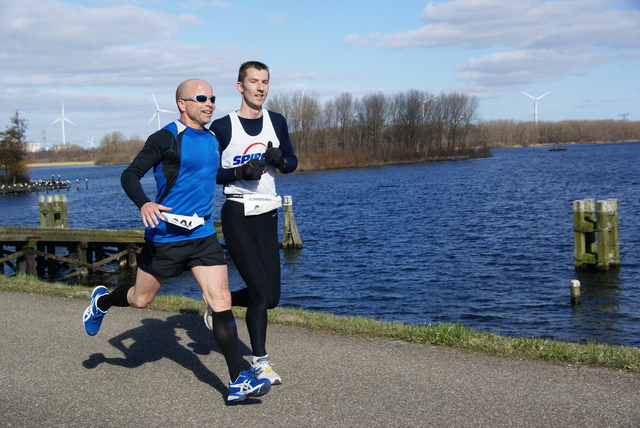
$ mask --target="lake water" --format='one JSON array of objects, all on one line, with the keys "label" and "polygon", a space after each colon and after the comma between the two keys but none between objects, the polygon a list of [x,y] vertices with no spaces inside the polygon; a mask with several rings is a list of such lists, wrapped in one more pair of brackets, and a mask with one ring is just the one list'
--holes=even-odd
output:
[{"label": "lake water", "polygon": [[[592,341],[640,347],[640,166],[640,143],[628,143],[562,146],[569,150],[552,152],[546,147],[492,150],[494,157],[484,159],[291,174],[277,177],[279,194],[293,196],[295,217],[305,247],[300,251],[282,251],[283,274],[281,306],[418,324],[461,322],[472,329],[514,336],[546,337],[578,342]],[[121,190],[118,177],[124,166],[39,167],[31,170],[31,179],[57,177],[72,181],[72,189],[61,191],[69,200],[69,227],[118,229],[142,227],[138,212]],[[576,271],[573,264],[573,234],[572,201],[582,199],[618,199],[621,267],[606,272]],[[0,225],[38,226],[37,194],[0,196]],[[165,282],[161,294],[179,294],[200,299],[200,290],[190,273]],[[573,278],[582,282],[581,304],[571,306],[569,284]],[[130,275],[102,275],[91,279],[111,286],[120,281],[131,281]],[[233,290],[243,283],[232,266],[229,283]],[[142,180],[150,196],[155,186],[150,176]],[[215,213],[222,202],[220,187],[216,192]]]}]

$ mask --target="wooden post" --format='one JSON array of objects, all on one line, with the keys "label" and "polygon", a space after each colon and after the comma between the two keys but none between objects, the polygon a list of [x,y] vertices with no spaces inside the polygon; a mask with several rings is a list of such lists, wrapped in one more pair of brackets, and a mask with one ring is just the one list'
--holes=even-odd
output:
[{"label": "wooden post", "polygon": [[597,253],[597,267],[601,270],[609,270],[611,265],[619,265],[619,246],[617,238],[617,200],[610,199],[605,201],[598,201],[596,204],[596,231]]},{"label": "wooden post", "polygon": [[68,226],[68,222],[67,211],[68,213],[67,204],[67,200],[65,195],[53,195],[53,217],[53,223],[50,227],[67,228]]},{"label": "wooden post", "polygon": [[[78,259],[77,252],[77,245],[75,246],[71,244],[67,245],[66,246],[67,251],[67,255],[66,257],[71,260],[77,261]],[[77,263],[69,262],[68,265],[69,270],[69,274],[78,271],[79,266]]]},{"label": "wooden post", "polygon": [[[46,263],[46,259],[42,256],[38,255],[37,257],[36,255],[36,262],[37,276],[40,278],[44,277],[45,273]],[[36,244],[36,249],[41,252],[45,252],[46,247],[44,243],[43,243],[39,241]]]},{"label": "wooden post", "polygon": [[581,292],[580,287],[580,282],[577,280],[572,280],[570,283],[571,297],[571,301],[572,305],[576,305],[580,303]]},{"label": "wooden post", "polygon": [[[87,263],[87,254],[88,242],[80,242],[76,247],[77,261]],[[88,276],[89,272],[88,267],[78,265],[77,268],[80,277],[84,278]]]},{"label": "wooden post", "polygon": [[620,262],[619,258],[617,200],[597,201],[591,199],[573,202],[574,234],[574,264],[576,268],[591,267],[595,266],[598,270],[609,270],[611,266],[617,266]]},{"label": "wooden post", "polygon": [[284,196],[284,210],[283,229],[284,227],[282,242],[282,248],[289,249],[302,249],[302,242],[297,227],[294,216],[292,204],[292,196]]},{"label": "wooden post", "polygon": [[25,247],[26,270],[26,274],[32,276],[38,276],[37,269],[37,265],[36,258],[33,252],[28,250],[34,250],[36,247],[36,240],[30,239]]},{"label": "wooden post", "polygon": [[[47,270],[50,276],[55,276],[58,271],[58,266],[57,261],[52,258],[48,258],[47,265]],[[56,245],[54,244],[48,244],[46,247],[46,252],[50,254],[54,254],[55,256],[56,250]]]},{"label": "wooden post", "polygon": [[26,246],[26,242],[22,244],[16,244],[16,254],[18,251],[22,251],[23,255],[20,256],[16,258],[15,262],[16,266],[15,271],[16,276],[24,276],[26,273],[26,258],[24,254],[24,247]]},{"label": "wooden post", "polygon": [[68,228],[68,213],[67,200],[65,195],[48,195],[46,196],[39,196],[40,227],[49,227]]},{"label": "wooden post", "polygon": [[128,246],[126,248],[122,246],[118,246],[117,248],[117,252],[122,254],[124,250],[127,249],[127,252],[122,256],[117,258],[119,269],[123,270],[127,269],[128,265],[128,261],[130,249]]},{"label": "wooden post", "polygon": [[137,248],[135,244],[129,244],[128,249],[128,256],[127,260],[129,267],[133,269],[137,268],[138,263],[137,262]]},{"label": "wooden post", "polygon": [[47,205],[46,203],[47,221],[47,227],[54,227],[55,225],[55,214],[53,200],[54,202],[54,195],[48,195],[46,199]]},{"label": "wooden post", "polygon": [[35,249],[36,245],[36,241],[32,239],[27,238],[28,240],[20,244],[16,244],[16,252],[23,251],[23,255],[16,259],[16,268],[15,272],[17,276],[22,276],[26,275],[37,276],[37,273],[35,256],[31,250]]},{"label": "wooden post", "polygon": [[40,227],[47,227],[47,215],[45,198],[47,198],[43,195],[42,195],[38,197],[39,210],[40,216]]},{"label": "wooden post", "polygon": [[595,247],[595,234],[594,236],[595,223],[593,220],[594,200],[579,200],[573,201],[574,238],[574,263],[576,267],[581,267],[585,264],[596,262],[593,254]]}]

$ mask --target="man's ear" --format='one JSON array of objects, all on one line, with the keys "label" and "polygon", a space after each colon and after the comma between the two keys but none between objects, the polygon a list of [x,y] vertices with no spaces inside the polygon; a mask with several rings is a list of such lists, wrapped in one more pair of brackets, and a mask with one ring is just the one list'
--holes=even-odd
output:
[{"label": "man's ear", "polygon": [[236,87],[238,91],[238,92],[243,93],[244,91],[243,85],[242,82],[238,82],[236,83]]},{"label": "man's ear", "polygon": [[182,113],[186,111],[185,104],[186,102],[183,100],[179,100],[181,99],[177,100],[177,106],[180,113]]}]

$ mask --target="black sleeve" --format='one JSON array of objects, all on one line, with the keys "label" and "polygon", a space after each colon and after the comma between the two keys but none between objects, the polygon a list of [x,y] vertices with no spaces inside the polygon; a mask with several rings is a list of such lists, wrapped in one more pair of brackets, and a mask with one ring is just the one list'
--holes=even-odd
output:
[{"label": "black sleeve", "polygon": [[146,203],[151,201],[144,192],[140,180],[147,172],[161,161],[166,150],[170,147],[173,136],[169,130],[161,130],[149,136],[144,146],[131,163],[121,174],[121,185],[126,194],[139,209]]},{"label": "black sleeve", "polygon": [[287,122],[283,115],[273,112],[269,112],[275,131],[280,143],[279,147],[283,154],[285,161],[285,166],[280,171],[286,174],[295,171],[298,165],[298,160],[295,154],[293,146],[290,139]]},{"label": "black sleeve", "polygon": [[[228,115],[215,121],[211,124],[210,129],[217,137],[219,144],[219,149],[220,159],[222,159],[222,152],[228,147],[231,137],[231,120]],[[237,180],[235,173],[234,168],[224,169],[220,163],[217,173],[216,180],[217,184],[226,185]]]}]

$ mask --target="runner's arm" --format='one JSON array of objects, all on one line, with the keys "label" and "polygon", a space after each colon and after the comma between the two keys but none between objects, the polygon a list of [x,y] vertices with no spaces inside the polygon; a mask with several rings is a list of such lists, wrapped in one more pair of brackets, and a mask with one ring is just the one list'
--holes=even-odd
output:
[{"label": "runner's arm", "polygon": [[286,164],[280,170],[281,172],[286,174],[295,171],[298,165],[298,160],[295,154],[293,146],[290,139],[287,122],[283,115],[278,113],[270,112],[272,122],[277,136],[279,140],[279,148],[282,152]]},{"label": "runner's arm", "polygon": [[166,132],[172,137],[171,133],[165,130],[161,130],[151,135],[146,141],[144,146],[131,163],[121,174],[121,185],[126,194],[139,209],[147,202],[152,202],[145,193],[140,182],[141,178],[152,168],[162,160],[162,156],[164,151],[162,147],[162,141],[166,141],[167,137]]}]

